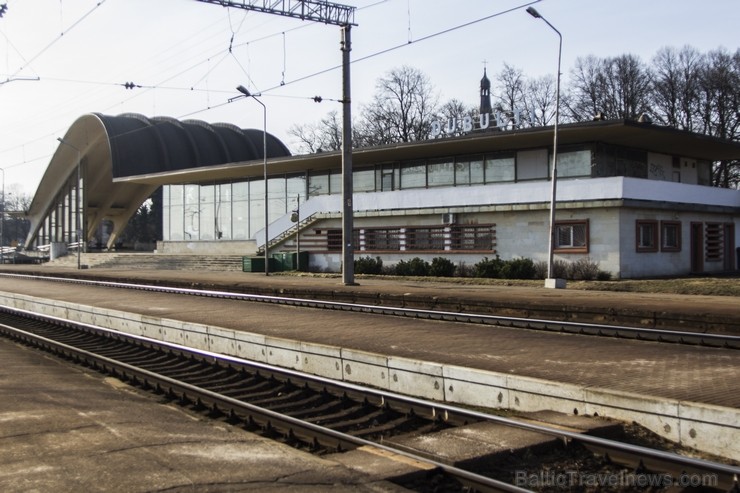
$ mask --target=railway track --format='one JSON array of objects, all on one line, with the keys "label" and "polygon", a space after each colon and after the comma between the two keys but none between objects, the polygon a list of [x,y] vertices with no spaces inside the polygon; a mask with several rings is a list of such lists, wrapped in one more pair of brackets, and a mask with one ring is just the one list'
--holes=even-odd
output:
[{"label": "railway track", "polygon": [[336,381],[268,365],[229,357],[48,316],[7,308],[0,311],[0,333],[17,341],[35,346],[183,402],[193,403],[205,410],[218,413],[249,428],[317,453],[335,453],[362,447],[375,447],[425,463],[462,491],[530,491],[529,487],[549,478],[518,478],[527,487],[486,476],[485,471],[464,469],[448,463],[443,458],[420,454],[393,445],[397,437],[412,435],[429,435],[454,427],[486,422],[546,435],[567,448],[580,448],[598,456],[624,473],[624,466],[634,476],[652,478],[670,490],[699,478],[711,488],[705,491],[738,491],[739,467],[688,457],[568,431],[558,428],[463,409]]},{"label": "railway track", "polygon": [[654,342],[693,345],[733,349],[740,349],[740,336],[673,330],[539,319],[498,316],[486,314],[432,310],[381,305],[374,305],[291,297],[263,295],[227,291],[196,289],[157,285],[46,276],[0,273],[4,277],[26,279],[148,291],[195,296],[244,300],[245,301],[314,308],[378,314],[410,318],[449,321],[482,325],[545,331],[571,334],[641,340]]}]

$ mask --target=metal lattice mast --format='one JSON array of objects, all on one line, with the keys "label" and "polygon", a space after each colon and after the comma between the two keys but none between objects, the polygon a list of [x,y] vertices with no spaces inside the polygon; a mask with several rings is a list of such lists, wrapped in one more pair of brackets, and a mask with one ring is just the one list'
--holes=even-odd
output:
[{"label": "metal lattice mast", "polygon": [[[352,161],[350,76],[351,26],[355,25],[354,20],[355,7],[318,0],[196,0],[201,2],[266,13],[340,26],[341,30],[342,71],[343,105],[342,188],[342,262],[343,284],[354,285],[353,210],[353,176]],[[265,249],[270,240],[265,237]]]},{"label": "metal lattice mast", "polygon": [[341,26],[355,25],[354,18],[355,7],[317,0],[230,0],[197,0],[202,2],[220,5],[226,7],[231,7],[279,15],[306,20]]}]

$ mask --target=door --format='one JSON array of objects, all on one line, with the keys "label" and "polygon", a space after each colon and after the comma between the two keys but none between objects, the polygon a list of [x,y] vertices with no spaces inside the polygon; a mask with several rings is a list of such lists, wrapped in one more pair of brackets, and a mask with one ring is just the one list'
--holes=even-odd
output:
[{"label": "door", "polygon": [[703,223],[691,223],[691,239],[690,243],[691,269],[691,273],[697,274],[703,272],[704,264],[704,244]]},{"label": "door", "polygon": [[723,257],[724,261],[724,271],[729,272],[735,270],[735,244],[734,224],[729,223],[724,225],[724,253]]}]

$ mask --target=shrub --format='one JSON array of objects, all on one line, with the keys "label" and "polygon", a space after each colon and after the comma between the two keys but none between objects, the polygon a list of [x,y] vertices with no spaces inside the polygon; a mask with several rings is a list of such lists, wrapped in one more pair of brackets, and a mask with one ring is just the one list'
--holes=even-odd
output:
[{"label": "shrub", "polygon": [[593,262],[590,258],[581,258],[576,261],[571,263],[568,270],[570,279],[577,280],[592,280],[596,279],[599,271],[598,264],[597,262]]},{"label": "shrub", "polygon": [[[566,279],[569,278],[569,264],[560,260],[553,260],[553,274],[554,278]],[[534,273],[533,278],[538,279],[546,279],[548,276],[548,265],[546,261],[539,261],[534,266]]]},{"label": "shrub", "polygon": [[474,269],[475,277],[490,278],[497,278],[501,277],[501,272],[504,262],[497,254],[495,259],[490,259],[486,257],[482,260],[474,265]]},{"label": "shrub", "polygon": [[517,258],[504,262],[501,271],[501,277],[508,279],[531,279],[535,278],[536,270],[534,262],[528,258]]},{"label": "shrub", "polygon": [[457,276],[465,278],[470,277],[474,277],[474,268],[462,261],[458,263],[455,272]]},{"label": "shrub", "polygon": [[395,267],[395,274],[401,276],[428,276],[430,272],[430,264],[419,257],[416,257],[408,261],[400,260]]},{"label": "shrub", "polygon": [[448,259],[441,257],[436,257],[432,259],[430,270],[429,273],[431,276],[442,277],[453,277],[455,273],[456,268],[453,262]]},{"label": "shrub", "polygon": [[374,260],[370,257],[362,257],[354,260],[354,272],[357,274],[373,274],[377,275],[382,273],[383,269],[383,263],[381,258],[377,256]]}]

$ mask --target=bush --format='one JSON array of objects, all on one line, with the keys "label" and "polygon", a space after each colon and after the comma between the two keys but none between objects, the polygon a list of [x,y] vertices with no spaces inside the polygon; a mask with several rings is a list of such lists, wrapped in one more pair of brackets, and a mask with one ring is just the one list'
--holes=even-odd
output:
[{"label": "bush", "polygon": [[401,276],[428,276],[430,272],[430,264],[419,257],[415,257],[409,261],[400,260],[395,267],[395,274]]},{"label": "bush", "polygon": [[437,257],[432,259],[431,265],[429,273],[431,276],[442,277],[453,277],[455,273],[456,268],[453,262],[448,259],[441,257]]},{"label": "bush", "polygon": [[459,277],[466,278],[470,277],[474,277],[474,268],[462,261],[458,263],[455,273]]},{"label": "bush", "polygon": [[589,258],[581,258],[576,261],[571,263],[568,270],[569,278],[575,280],[592,280],[596,279],[599,272],[598,263],[593,261]]},{"label": "bush", "polygon": [[474,265],[474,273],[475,277],[490,278],[497,278],[501,277],[501,273],[504,263],[497,254],[495,259],[490,259],[486,257],[482,260]]},{"label": "bush", "polygon": [[531,279],[535,278],[536,270],[534,262],[528,258],[517,258],[504,262],[501,271],[501,277],[508,279]]},{"label": "bush", "polygon": [[359,258],[354,261],[354,272],[357,274],[373,274],[377,275],[382,273],[383,269],[383,263],[381,258],[377,257],[373,259],[369,257],[365,257],[363,258]]},{"label": "bush", "polygon": [[[570,268],[568,263],[561,260],[553,260],[553,278],[568,279],[570,275]],[[548,266],[546,261],[540,261],[535,264],[533,278],[538,279],[546,279],[548,276]]]}]

